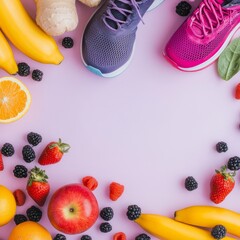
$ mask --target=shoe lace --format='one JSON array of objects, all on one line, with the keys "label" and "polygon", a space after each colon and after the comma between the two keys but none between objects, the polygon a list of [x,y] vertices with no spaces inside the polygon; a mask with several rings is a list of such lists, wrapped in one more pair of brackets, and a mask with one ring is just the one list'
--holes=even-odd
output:
[{"label": "shoe lace", "polygon": [[229,16],[231,20],[231,15],[232,11],[225,9],[223,9],[220,3],[216,0],[203,0],[199,7],[195,10],[194,14],[191,16],[190,21],[190,26],[194,35],[199,38],[203,38],[210,34],[214,32],[215,29],[219,28],[224,21],[224,16]]},{"label": "shoe lace", "polygon": [[134,9],[135,9],[141,21],[144,23],[139,9],[139,5],[141,2],[142,1],[132,0],[110,0],[108,7],[104,15],[103,21],[106,25],[108,27],[114,30],[121,28],[121,25],[126,23],[128,18],[128,16],[132,14]]}]

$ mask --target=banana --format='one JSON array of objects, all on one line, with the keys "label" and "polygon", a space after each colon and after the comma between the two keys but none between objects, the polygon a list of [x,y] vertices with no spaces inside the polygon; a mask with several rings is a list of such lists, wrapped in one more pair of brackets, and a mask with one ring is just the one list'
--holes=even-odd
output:
[{"label": "banana", "polygon": [[[212,237],[210,232],[208,231],[179,222],[167,217],[159,215],[149,214],[141,214],[140,217],[135,220],[134,221],[146,231],[156,237],[163,240],[213,240],[213,237]],[[226,240],[233,240],[236,238],[232,238],[227,236],[223,239]]]},{"label": "banana", "polygon": [[210,228],[215,226],[216,225],[220,224],[226,227],[228,233],[240,237],[240,214],[231,210],[223,208],[212,206],[191,206],[186,208],[179,210],[175,212],[175,220],[185,223],[198,226]]},{"label": "banana", "polygon": [[2,32],[0,30],[0,68],[4,69],[4,70],[10,74],[15,74],[19,71],[18,70],[17,64],[14,58],[14,56],[11,48],[8,42]]},{"label": "banana", "polygon": [[28,14],[20,0],[0,0],[0,27],[9,40],[21,51],[26,55],[34,60],[42,63],[59,64],[63,59],[63,57],[59,50],[57,45],[55,41],[52,37],[48,35],[42,30],[37,25]]}]

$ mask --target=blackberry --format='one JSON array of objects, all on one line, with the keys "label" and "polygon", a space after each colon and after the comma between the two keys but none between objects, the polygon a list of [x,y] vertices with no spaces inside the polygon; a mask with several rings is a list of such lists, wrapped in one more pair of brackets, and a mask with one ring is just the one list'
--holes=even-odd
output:
[{"label": "blackberry", "polygon": [[31,206],[31,207],[27,209],[26,214],[27,212],[27,216],[30,221],[39,222],[41,220],[42,216],[42,212],[39,208],[35,206]]},{"label": "blackberry", "polygon": [[72,38],[70,37],[64,37],[62,41],[62,46],[65,48],[72,48],[74,44],[74,42]]},{"label": "blackberry", "polygon": [[41,81],[43,76],[43,72],[42,71],[38,69],[34,69],[32,72],[32,79],[36,81]]},{"label": "blackberry", "polygon": [[30,145],[25,145],[22,150],[22,155],[25,162],[29,163],[33,161],[36,157],[35,153],[33,149]]},{"label": "blackberry", "polygon": [[80,240],[92,240],[91,236],[87,235],[83,235]]},{"label": "blackberry", "polygon": [[240,158],[236,156],[232,157],[228,160],[227,166],[229,170],[231,170],[236,171],[240,169]]},{"label": "blackberry", "polygon": [[188,176],[185,180],[185,187],[188,191],[192,191],[198,188],[198,184],[196,180],[191,176]]},{"label": "blackberry", "polygon": [[61,234],[56,234],[56,236],[52,239],[55,240],[66,240],[67,239],[65,235]]},{"label": "blackberry", "polygon": [[100,224],[100,228],[99,226],[101,232],[106,233],[111,231],[112,229],[112,228],[111,224],[107,222],[104,222]]},{"label": "blackberry", "polygon": [[219,141],[216,145],[216,148],[217,152],[221,153],[222,152],[226,152],[228,149],[227,143],[226,143],[222,141],[220,143]]},{"label": "blackberry", "polygon": [[100,215],[102,219],[106,221],[109,221],[113,218],[114,214],[113,209],[110,207],[106,207],[104,208],[100,211]]},{"label": "blackberry", "polygon": [[217,239],[221,239],[225,237],[226,235],[226,228],[222,225],[216,225],[216,226],[212,228],[211,234],[213,237],[213,238]]},{"label": "blackberry", "polygon": [[17,225],[23,222],[27,221],[27,217],[25,215],[21,214],[16,214],[14,217],[14,221],[16,225]]},{"label": "blackberry", "polygon": [[30,73],[30,68],[28,64],[24,62],[20,62],[22,63],[18,63],[18,74],[21,76],[28,76]]},{"label": "blackberry", "polygon": [[2,155],[6,156],[4,157],[9,157],[13,155],[15,152],[13,145],[9,143],[6,143],[2,146],[1,151]]},{"label": "blackberry", "polygon": [[181,3],[180,1],[176,7],[176,13],[181,16],[186,16],[190,13],[192,6],[186,1],[181,1]]},{"label": "blackberry", "polygon": [[138,235],[135,239],[136,240],[150,240],[151,239],[148,235],[143,233],[143,234]]},{"label": "blackberry", "polygon": [[21,165],[16,165],[13,171],[15,177],[20,178],[26,178],[28,174],[28,170],[25,166]]},{"label": "blackberry", "polygon": [[34,146],[37,146],[42,140],[42,136],[40,134],[33,132],[29,132],[31,133],[28,133],[27,137],[28,143]]},{"label": "blackberry", "polygon": [[129,220],[136,220],[141,214],[141,208],[136,205],[132,205],[128,206],[127,216]]}]

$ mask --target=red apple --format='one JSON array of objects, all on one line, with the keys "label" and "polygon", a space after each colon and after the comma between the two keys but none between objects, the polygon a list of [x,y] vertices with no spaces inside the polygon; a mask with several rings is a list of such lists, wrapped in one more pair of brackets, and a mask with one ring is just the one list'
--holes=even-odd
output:
[{"label": "red apple", "polygon": [[97,200],[93,193],[86,187],[78,183],[74,183],[63,186],[56,191],[52,196],[49,203],[48,208],[48,217],[52,225],[58,230],[64,233],[69,234],[76,234],[84,232],[88,229],[94,224],[98,217],[99,213],[99,209]]}]

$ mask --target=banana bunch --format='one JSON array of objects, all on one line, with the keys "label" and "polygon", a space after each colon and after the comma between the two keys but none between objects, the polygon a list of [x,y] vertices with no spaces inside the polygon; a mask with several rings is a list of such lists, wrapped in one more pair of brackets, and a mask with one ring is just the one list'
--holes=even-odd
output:
[{"label": "banana bunch", "polygon": [[[214,240],[214,239],[211,235],[210,231],[205,230],[192,226],[179,222],[167,217],[159,215],[151,214],[141,214],[140,217],[135,220],[135,222],[147,232],[156,237],[163,240]],[[225,236],[224,240],[233,240],[236,238],[226,237]]]},{"label": "banana bunch", "polygon": [[231,210],[224,208],[212,206],[192,206],[179,210],[175,212],[175,220],[185,223],[197,226],[211,228],[218,224],[224,225],[227,230],[227,232],[238,237],[240,237],[240,214]]},{"label": "banana bunch", "polygon": [[[43,63],[54,64],[59,64],[63,59],[63,57],[59,50],[57,45],[54,39],[39,28],[29,15],[22,4],[20,0],[0,0],[0,29],[9,40],[21,51],[26,55],[32,59],[39,62]],[[0,67],[1,67],[11,74],[15,73],[16,69],[15,61],[11,50],[1,33],[0,38],[0,48],[1,52]],[[7,59],[11,59],[10,63]]]}]

